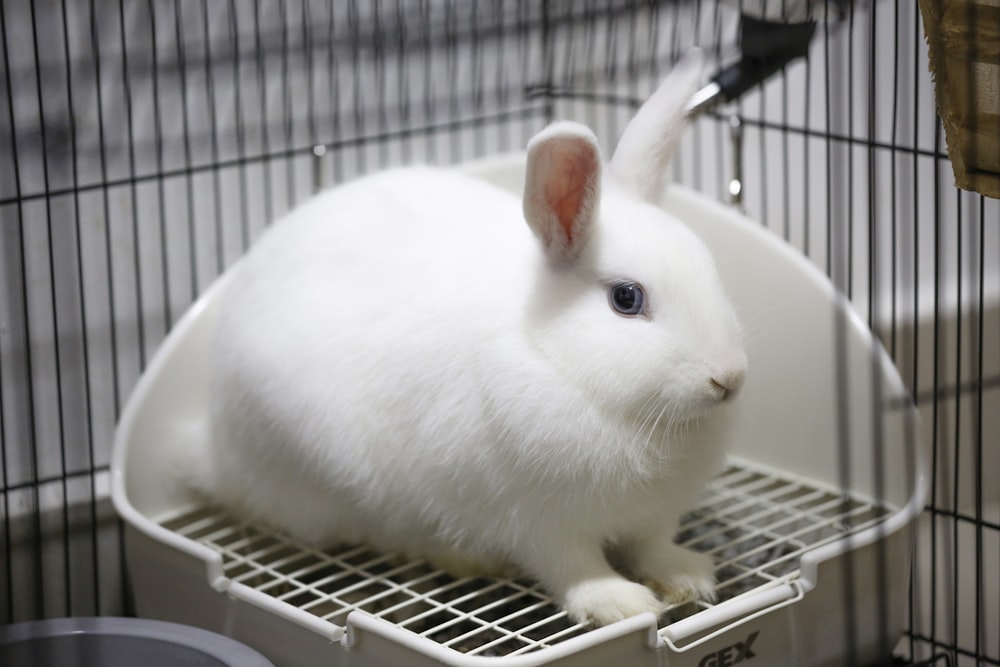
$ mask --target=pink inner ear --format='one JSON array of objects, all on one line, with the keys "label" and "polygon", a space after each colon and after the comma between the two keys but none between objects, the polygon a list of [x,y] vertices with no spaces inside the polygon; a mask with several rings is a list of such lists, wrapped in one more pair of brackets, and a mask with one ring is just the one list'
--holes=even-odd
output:
[{"label": "pink inner ear", "polygon": [[591,182],[598,169],[596,154],[587,147],[575,146],[565,146],[554,150],[552,158],[553,166],[550,176],[545,185],[544,196],[549,207],[554,212],[570,246],[575,242],[575,235],[579,228],[578,220],[591,194]]}]

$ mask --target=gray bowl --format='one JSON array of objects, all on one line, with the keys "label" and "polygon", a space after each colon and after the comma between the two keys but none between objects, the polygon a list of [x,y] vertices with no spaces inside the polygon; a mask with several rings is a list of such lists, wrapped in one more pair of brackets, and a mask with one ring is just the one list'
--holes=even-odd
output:
[{"label": "gray bowl", "polygon": [[107,617],[84,618],[80,617],[24,622],[0,627],[0,666],[9,667],[164,667],[275,667],[264,656],[247,646],[225,636],[185,625],[144,619]]}]

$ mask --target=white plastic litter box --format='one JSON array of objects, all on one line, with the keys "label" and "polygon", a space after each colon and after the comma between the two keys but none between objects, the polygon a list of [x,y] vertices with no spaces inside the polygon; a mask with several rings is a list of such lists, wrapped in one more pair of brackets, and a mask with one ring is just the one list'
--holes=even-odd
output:
[{"label": "white plastic litter box", "polygon": [[[598,630],[574,624],[533,582],[454,578],[425,564],[351,545],[318,550],[299,545],[263,526],[246,524],[200,504],[164,471],[165,454],[204,413],[208,400],[209,345],[218,297],[230,274],[222,275],[179,322],[149,364],[120,419],[112,465],[112,500],[126,524],[126,555],[139,615],[190,624],[223,633],[255,648],[281,667],[412,665],[656,665],[708,667],[754,660],[759,665],[862,665],[885,657],[904,628],[913,520],[923,508],[924,487],[917,415],[892,363],[872,335],[818,270],[786,243],[732,209],[677,185],[665,193],[663,205],[688,223],[710,247],[747,332],[748,380],[737,402],[739,436],[726,470],[709,486],[698,508],[685,519],[678,541],[715,556],[718,600],[677,605],[659,620],[648,613]],[[524,155],[508,155],[467,165],[466,171],[520,193]]]}]

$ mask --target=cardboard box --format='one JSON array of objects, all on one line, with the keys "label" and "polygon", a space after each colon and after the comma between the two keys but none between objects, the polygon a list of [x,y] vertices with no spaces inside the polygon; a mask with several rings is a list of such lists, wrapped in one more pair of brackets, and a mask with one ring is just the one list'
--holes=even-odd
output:
[{"label": "cardboard box", "polygon": [[949,156],[952,161],[957,187],[1000,199],[1000,0],[919,0],[929,47],[930,67],[934,79],[936,104],[945,132]]}]

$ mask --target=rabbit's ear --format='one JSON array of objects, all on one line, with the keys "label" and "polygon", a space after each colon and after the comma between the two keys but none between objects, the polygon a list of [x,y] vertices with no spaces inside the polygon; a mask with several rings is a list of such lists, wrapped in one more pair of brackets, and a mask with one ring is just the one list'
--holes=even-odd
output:
[{"label": "rabbit's ear", "polygon": [[686,107],[698,86],[703,66],[703,56],[699,49],[691,49],[676,65],[654,93],[641,107],[626,127],[619,141],[609,166],[616,182],[643,200],[657,203],[662,195],[666,167],[676,149],[686,123]]},{"label": "rabbit's ear", "polygon": [[598,214],[602,161],[596,137],[587,127],[574,122],[559,122],[551,125],[534,137],[528,144],[523,206],[526,221],[542,243],[547,256],[556,263],[569,264],[576,259]]}]

